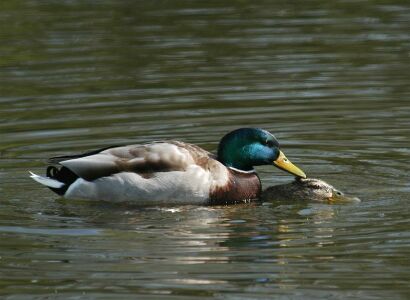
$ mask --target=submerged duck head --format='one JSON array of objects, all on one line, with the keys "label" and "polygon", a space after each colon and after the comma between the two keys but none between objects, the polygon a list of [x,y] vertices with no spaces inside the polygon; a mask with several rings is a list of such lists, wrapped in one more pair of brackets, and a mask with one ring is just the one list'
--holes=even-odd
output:
[{"label": "submerged duck head", "polygon": [[273,165],[298,177],[307,178],[304,172],[290,162],[279,148],[279,144],[274,135],[265,130],[257,128],[242,128],[233,131],[224,136],[219,143],[218,152],[218,160],[224,164],[224,165],[244,171],[252,171],[254,166],[265,165]]},{"label": "submerged duck head", "polygon": [[312,201],[333,203],[350,202],[360,202],[360,198],[345,195],[345,194],[324,181],[319,179],[309,178],[305,179],[303,178],[298,178],[294,181],[287,184],[272,186],[263,191],[262,195],[262,199],[266,201],[269,200],[277,200]]}]

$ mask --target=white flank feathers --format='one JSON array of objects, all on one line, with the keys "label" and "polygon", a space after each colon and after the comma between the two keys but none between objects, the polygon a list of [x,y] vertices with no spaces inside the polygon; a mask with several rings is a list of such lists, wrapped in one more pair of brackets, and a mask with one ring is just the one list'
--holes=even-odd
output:
[{"label": "white flank feathers", "polygon": [[87,181],[80,178],[70,185],[64,196],[66,199],[78,199],[101,200],[116,202],[128,202],[142,205],[151,204],[205,204],[209,197],[209,191],[212,180],[210,173],[197,166],[193,165],[185,171],[179,171],[161,172],[150,178],[144,178],[135,173],[129,172],[125,172],[114,174],[110,176],[97,179],[93,181]]},{"label": "white flank feathers", "polygon": [[53,188],[60,188],[64,186],[64,183],[61,182],[51,178],[47,177],[40,176],[33,173],[34,172],[29,171],[30,175],[31,178],[37,182],[46,186]]}]

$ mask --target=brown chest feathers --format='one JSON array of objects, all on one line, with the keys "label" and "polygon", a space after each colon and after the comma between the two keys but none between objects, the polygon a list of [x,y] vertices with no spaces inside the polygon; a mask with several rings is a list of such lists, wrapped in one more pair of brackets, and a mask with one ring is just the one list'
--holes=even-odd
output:
[{"label": "brown chest feathers", "polygon": [[230,169],[228,184],[222,187],[218,187],[212,190],[210,194],[210,199],[208,203],[210,205],[226,205],[230,204],[243,203],[259,199],[261,192],[261,184],[259,178],[255,172],[251,173],[246,173],[240,172]]}]

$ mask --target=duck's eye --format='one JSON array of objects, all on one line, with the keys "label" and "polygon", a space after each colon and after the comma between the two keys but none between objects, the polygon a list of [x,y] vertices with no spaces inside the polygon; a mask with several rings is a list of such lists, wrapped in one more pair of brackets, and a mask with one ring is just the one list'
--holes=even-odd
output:
[{"label": "duck's eye", "polygon": [[344,194],[342,192],[338,191],[336,191],[336,193],[337,195],[342,196]]},{"label": "duck's eye", "polygon": [[267,139],[266,144],[268,147],[273,147],[274,146],[274,142],[272,140],[268,140]]}]

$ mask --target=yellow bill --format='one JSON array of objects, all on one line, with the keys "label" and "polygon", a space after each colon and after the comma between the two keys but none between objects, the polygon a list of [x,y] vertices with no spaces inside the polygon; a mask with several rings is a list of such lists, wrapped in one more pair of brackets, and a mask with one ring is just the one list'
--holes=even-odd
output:
[{"label": "yellow bill", "polygon": [[273,163],[275,166],[281,169],[298,177],[306,178],[306,174],[300,169],[288,160],[282,151],[279,151],[279,155],[278,157]]}]

